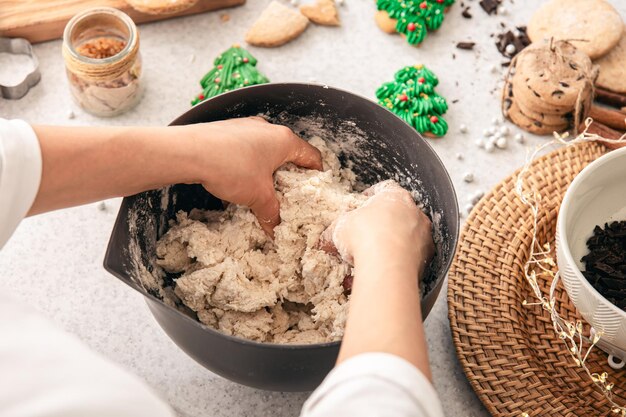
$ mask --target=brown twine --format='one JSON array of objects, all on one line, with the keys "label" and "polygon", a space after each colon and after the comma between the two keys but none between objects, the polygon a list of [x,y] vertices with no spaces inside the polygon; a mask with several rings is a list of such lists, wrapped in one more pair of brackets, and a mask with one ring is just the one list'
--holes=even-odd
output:
[{"label": "brown twine", "polygon": [[80,78],[92,81],[107,81],[119,78],[128,72],[134,66],[139,50],[139,36],[137,32],[135,40],[129,47],[130,48],[127,54],[111,62],[97,62],[103,60],[89,59],[87,60],[75,51],[71,51],[68,45],[64,43],[62,51],[66,66],[68,70]]},{"label": "brown twine", "polygon": [[[595,94],[594,75],[585,73],[584,78],[585,83],[578,93],[574,108],[574,135],[578,136],[578,127],[587,117],[591,108],[591,102]],[[554,38],[550,38],[548,49],[554,53],[554,58],[555,60],[559,58],[563,61],[565,61],[565,57],[558,46],[563,43],[572,44],[567,40],[563,40],[555,41]],[[517,60],[524,51],[520,51],[511,61],[505,77],[505,86],[507,82],[511,82],[511,70],[516,67]],[[503,89],[502,98],[506,98],[506,93]]]}]

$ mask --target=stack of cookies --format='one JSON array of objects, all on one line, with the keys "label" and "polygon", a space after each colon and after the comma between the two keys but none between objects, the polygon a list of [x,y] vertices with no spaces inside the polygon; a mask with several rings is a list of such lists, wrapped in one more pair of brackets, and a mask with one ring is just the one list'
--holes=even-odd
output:
[{"label": "stack of cookies", "polygon": [[588,56],[566,41],[545,40],[533,43],[513,59],[503,90],[502,109],[504,116],[523,129],[534,134],[544,135],[567,130],[571,125],[575,128],[588,116],[593,98],[593,84],[598,73]]}]

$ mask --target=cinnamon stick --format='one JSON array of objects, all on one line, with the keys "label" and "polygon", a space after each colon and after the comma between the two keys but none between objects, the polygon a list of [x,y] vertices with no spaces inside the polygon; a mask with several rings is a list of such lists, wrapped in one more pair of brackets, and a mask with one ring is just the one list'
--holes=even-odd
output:
[{"label": "cinnamon stick", "polygon": [[[624,134],[611,128],[596,121],[592,121],[594,122],[587,128],[587,133],[595,134],[604,138],[607,139],[617,140]],[[601,142],[603,145],[612,150],[626,146],[626,142],[620,143]],[[581,123],[579,127],[580,132],[584,131],[586,127],[585,123]]]},{"label": "cinnamon stick", "polygon": [[617,130],[622,131],[626,131],[626,113],[622,113],[621,111],[609,109],[608,108],[595,105],[592,105],[590,111],[589,116],[600,123]]},{"label": "cinnamon stick", "polygon": [[626,106],[626,95],[614,92],[600,87],[596,87],[595,92],[596,94],[595,99],[600,102],[609,105],[619,108]]}]

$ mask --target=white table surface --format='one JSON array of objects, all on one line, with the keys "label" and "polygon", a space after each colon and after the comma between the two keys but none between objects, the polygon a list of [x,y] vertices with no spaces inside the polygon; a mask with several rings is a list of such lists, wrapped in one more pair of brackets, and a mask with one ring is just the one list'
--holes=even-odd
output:
[{"label": "white table surface", "polygon": [[[101,263],[120,200],[108,200],[106,212],[98,210],[97,203],[26,219],[0,254],[0,285],[19,299],[37,308],[68,331],[78,335],[87,345],[142,377],[183,416],[297,416],[307,394],[266,392],[241,386],[221,378],[201,367],[175,346],[153,319],[141,296],[104,271]],[[488,154],[473,143],[499,114],[501,74],[489,70],[503,60],[489,34],[500,32],[501,21],[508,26],[524,25],[541,0],[503,0],[509,14],[502,16],[488,16],[475,1],[466,0],[474,19],[463,19],[459,0],[448,14],[442,28],[418,48],[409,46],[401,37],[383,34],[373,22],[374,2],[361,0],[346,0],[341,12],[341,28],[310,27],[298,40],[277,49],[248,48],[259,60],[258,67],[273,81],[315,81],[349,90],[373,98],[375,89],[402,66],[424,63],[441,78],[437,91],[453,103],[445,116],[451,126],[446,138],[429,141],[444,162],[454,182],[462,211],[472,194],[490,188],[525,162],[527,147],[542,143],[546,139],[527,135],[526,147],[510,141],[509,148]],[[36,124],[91,125],[165,125],[189,108],[189,99],[199,92],[198,80],[211,68],[214,57],[234,43],[242,42],[247,28],[269,0],[248,0],[248,4],[239,8],[141,26],[141,45],[147,90],[142,102],[133,110],[115,119],[98,119],[79,110],[70,99],[58,40],[34,46],[42,71],[42,82],[20,101],[0,100],[0,117],[25,119]],[[448,416],[480,417],[489,415],[471,389],[458,362],[450,334],[444,288],[425,325],[435,383]],[[455,49],[456,41],[476,41],[473,52]],[[464,183],[463,174],[473,172],[477,178],[473,184]],[[612,1],[626,17],[626,2]],[[461,123],[469,126],[469,134],[458,133]],[[222,13],[230,14],[229,22],[219,20]],[[77,115],[73,120],[67,116],[71,109]],[[465,155],[462,161],[456,159],[457,152]]]}]

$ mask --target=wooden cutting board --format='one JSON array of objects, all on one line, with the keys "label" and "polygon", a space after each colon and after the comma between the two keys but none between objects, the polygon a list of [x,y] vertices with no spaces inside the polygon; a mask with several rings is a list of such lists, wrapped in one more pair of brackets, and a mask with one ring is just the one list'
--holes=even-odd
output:
[{"label": "wooden cutting board", "polygon": [[195,14],[244,4],[246,0],[199,0],[197,4],[191,8],[175,14],[165,15],[151,15],[138,12],[128,6],[124,0],[0,0],[0,36],[25,38],[34,43],[61,38],[66,23],[78,12],[91,7],[104,6],[113,7],[121,10],[130,15],[136,23],[142,23],[161,20],[181,16]]}]

